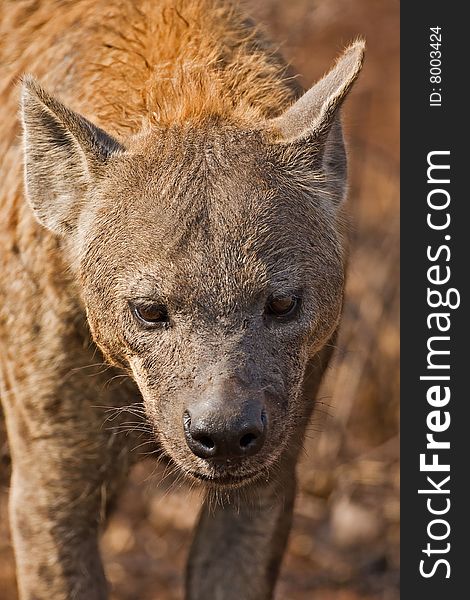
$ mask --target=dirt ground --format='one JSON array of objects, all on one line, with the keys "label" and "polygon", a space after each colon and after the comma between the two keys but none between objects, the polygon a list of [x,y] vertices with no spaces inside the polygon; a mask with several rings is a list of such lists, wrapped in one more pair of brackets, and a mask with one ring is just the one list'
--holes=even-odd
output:
[{"label": "dirt ground", "polygon": [[[350,207],[355,221],[346,308],[334,366],[329,371],[305,444],[305,452],[299,467],[300,490],[296,504],[294,525],[276,596],[276,600],[398,600],[399,538],[399,485],[398,402],[399,386],[398,289],[399,193],[398,189],[399,111],[399,3],[395,0],[252,0],[248,4],[254,17],[264,23],[272,38],[279,41],[284,54],[303,76],[301,82],[307,87],[326,70],[343,45],[359,35],[366,37],[368,48],[365,70],[344,112],[347,138],[350,151]],[[200,501],[198,493],[172,481],[159,485],[161,470],[149,461],[136,466],[101,542],[113,600],[181,600],[184,563]],[[17,600],[13,558],[7,524],[8,452],[0,430],[0,600]]]}]

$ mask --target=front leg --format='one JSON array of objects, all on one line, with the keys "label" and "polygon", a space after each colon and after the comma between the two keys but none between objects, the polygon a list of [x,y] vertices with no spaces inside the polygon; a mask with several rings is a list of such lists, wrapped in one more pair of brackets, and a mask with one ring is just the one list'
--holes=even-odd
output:
[{"label": "front leg", "polygon": [[91,418],[94,413],[81,396],[67,399],[83,411],[80,417],[72,411],[62,416],[64,420],[51,418],[45,423],[46,416],[39,406],[36,410],[36,420],[26,411],[27,419],[18,409],[19,403],[6,409],[12,460],[12,472],[9,508],[11,531],[16,560],[19,595],[22,600],[105,600],[107,596],[106,583],[98,548],[99,529],[103,523],[108,503],[125,475],[128,458],[119,438],[111,436],[96,418]]},{"label": "front leg", "polygon": [[117,382],[106,386],[104,376],[91,376],[88,370],[72,369],[68,377],[50,373],[42,388],[31,381],[22,381],[5,396],[4,406],[12,460],[12,472],[10,498],[10,523],[17,568],[17,579],[20,600],[103,600],[107,598],[106,584],[98,548],[98,535],[110,500],[125,478],[130,457],[127,445],[136,443],[135,439],[110,430],[105,422],[107,412],[96,404],[119,407],[135,401],[134,387]]},{"label": "front leg", "polygon": [[269,600],[272,596],[291,525],[295,492],[295,466],[286,471],[282,482],[272,482],[268,485],[251,490],[244,490],[229,504],[215,505],[207,499],[203,505],[198,526],[190,553],[187,575],[187,600]]},{"label": "front leg", "polygon": [[[10,522],[17,566],[17,580],[21,600],[72,600],[106,600],[106,584],[98,549],[98,528],[100,516],[101,490],[85,479],[84,475],[78,476],[75,472],[83,470],[84,465],[70,465],[69,476],[75,480],[73,489],[69,484],[66,474],[68,459],[53,464],[49,459],[47,465],[35,467],[13,466],[10,499]],[[34,444],[29,448],[39,460],[48,453],[55,450],[48,444]],[[100,466],[94,465],[95,470]]]}]

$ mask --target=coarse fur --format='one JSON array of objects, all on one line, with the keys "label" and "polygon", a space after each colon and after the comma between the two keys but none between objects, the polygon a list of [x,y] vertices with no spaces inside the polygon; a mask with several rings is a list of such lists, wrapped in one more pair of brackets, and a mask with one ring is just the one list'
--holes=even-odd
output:
[{"label": "coarse fur", "polygon": [[[290,526],[295,490],[295,465],[320,381],[329,359],[341,314],[347,257],[346,220],[343,206],[346,190],[346,160],[338,111],[361,69],[364,43],[355,41],[322,80],[303,96],[280,56],[234,2],[218,0],[18,0],[1,2],[2,111],[0,217],[1,261],[0,293],[1,393],[12,457],[10,516],[21,600],[103,600],[108,592],[98,552],[98,535],[108,505],[125,479],[129,465],[137,459],[135,434],[142,431],[186,477],[203,481],[207,494],[189,557],[186,594],[189,600],[271,599]],[[213,429],[228,430],[253,407],[260,407],[265,437],[256,454],[213,461],[190,450],[185,419],[203,409]],[[277,318],[267,311],[272,298],[293,299],[297,308],[289,318]],[[137,308],[164,307],[165,322],[144,327]],[[21,85],[22,148],[18,141],[17,82],[25,72]],[[211,507],[210,493],[223,493],[225,503]],[[114,428],[105,425],[107,408],[113,407]],[[136,425],[127,437],[118,430],[128,428],[129,414]]]}]

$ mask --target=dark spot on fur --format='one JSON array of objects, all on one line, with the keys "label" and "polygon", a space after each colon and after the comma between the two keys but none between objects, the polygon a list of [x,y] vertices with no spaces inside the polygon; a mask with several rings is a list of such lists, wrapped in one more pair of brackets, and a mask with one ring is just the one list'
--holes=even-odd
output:
[{"label": "dark spot on fur", "polygon": [[54,583],[55,574],[53,570],[49,565],[43,564],[39,566],[38,571],[39,578],[45,583],[50,586]]}]

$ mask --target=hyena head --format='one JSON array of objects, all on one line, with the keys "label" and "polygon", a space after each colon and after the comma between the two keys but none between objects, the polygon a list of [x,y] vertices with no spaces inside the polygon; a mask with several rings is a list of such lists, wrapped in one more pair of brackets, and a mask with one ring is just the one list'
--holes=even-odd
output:
[{"label": "hyena head", "polygon": [[338,109],[361,69],[364,45],[359,42],[348,48],[332,70],[280,116],[247,127],[215,114],[191,123],[152,126],[124,141],[118,141],[47,94],[31,77],[24,80],[22,103],[27,197],[40,223],[62,238],[62,245],[78,281],[92,336],[109,361],[128,370],[142,393],[146,414],[162,447],[186,473],[220,486],[235,486],[254,480],[278,461],[288,446],[298,444],[297,423],[306,412],[302,384],[308,360],[326,344],[336,329],[341,312],[346,254],[342,209],[346,180],[346,164]]}]

